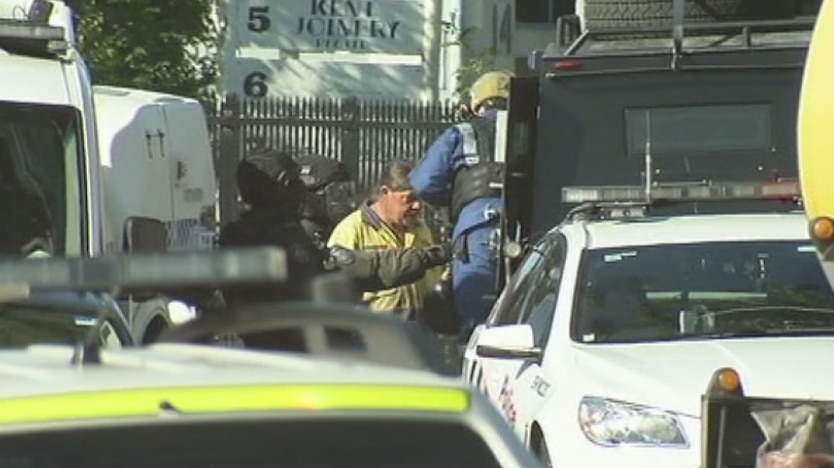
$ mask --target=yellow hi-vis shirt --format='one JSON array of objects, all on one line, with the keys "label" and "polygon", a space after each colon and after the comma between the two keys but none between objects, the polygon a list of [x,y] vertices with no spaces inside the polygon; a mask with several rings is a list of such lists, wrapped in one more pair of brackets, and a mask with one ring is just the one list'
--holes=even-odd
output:
[{"label": "yellow hi-vis shirt", "polygon": [[[430,246],[434,243],[431,232],[426,225],[422,223],[406,232],[401,241],[389,226],[385,224],[371,208],[368,203],[364,203],[361,207],[346,217],[336,225],[328,241],[328,247],[339,246],[353,250],[381,250],[414,247],[418,248]],[[405,286],[372,292],[363,293],[362,299],[372,311],[382,312],[414,313],[422,309],[424,296],[438,279],[442,273],[442,268],[435,268],[427,272],[423,279]]]}]

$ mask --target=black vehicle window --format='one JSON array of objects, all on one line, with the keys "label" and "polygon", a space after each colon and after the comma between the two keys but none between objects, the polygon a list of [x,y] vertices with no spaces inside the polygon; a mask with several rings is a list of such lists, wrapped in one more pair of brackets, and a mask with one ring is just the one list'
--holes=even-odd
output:
[{"label": "black vehicle window", "polygon": [[588,251],[583,258],[573,320],[573,340],[584,343],[657,341],[675,339],[706,339],[728,337],[817,333],[834,334],[834,295],[817,260],[814,248],[805,242],[794,241],[752,242],[744,241],[631,247]]},{"label": "black vehicle window", "polygon": [[515,0],[516,21],[523,23],[555,23],[559,16],[574,13],[574,0]]},{"label": "black vehicle window", "polygon": [[766,151],[773,147],[771,106],[766,104],[737,104],[733,105],[702,105],[648,108],[625,108],[626,140],[629,157],[644,157],[646,150],[646,139],[650,138],[652,154],[661,156],[686,155],[712,155],[720,153],[749,151],[756,152]]},{"label": "black vehicle window", "polygon": [[21,246],[37,238],[44,249],[58,255],[79,249],[79,245],[67,245],[67,233],[81,225],[77,219],[68,219],[67,161],[77,161],[80,150],[78,120],[81,115],[70,107],[52,106],[24,105],[0,102],[0,191],[0,207],[4,212],[4,217],[16,226],[4,230],[13,233],[3,233],[0,249],[7,253],[20,254]]},{"label": "black vehicle window", "polygon": [[[0,348],[22,347],[34,344],[74,344],[85,338],[96,322],[94,314],[89,311],[76,311],[29,304],[0,304]],[[105,346],[121,346],[121,342],[113,324],[106,324],[99,332],[100,343]]]},{"label": "black vehicle window", "polygon": [[554,233],[546,236],[528,253],[496,306],[498,309],[494,325],[506,325],[526,323],[532,325],[536,346],[543,346],[548,337],[558,296],[558,288],[561,281],[566,249],[566,240],[561,233]]},{"label": "black vehicle window", "polygon": [[502,292],[496,304],[490,321],[490,325],[506,325],[519,323],[519,318],[522,310],[521,305],[527,292],[532,285],[533,277],[532,273],[543,258],[538,248],[534,248],[525,257]]},{"label": "black vehicle window", "polygon": [[542,253],[542,259],[531,274],[530,287],[520,309],[519,323],[531,324],[534,334],[534,341],[537,347],[544,347],[548,339],[554,315],[565,262],[566,250],[566,239],[560,235],[553,239]]},{"label": "black vehicle window", "polygon": [[[501,466],[490,447],[480,435],[462,423],[455,421],[432,421],[420,418],[376,420],[369,417],[345,419],[317,418],[313,421],[298,419],[253,422],[205,421],[201,423],[151,424],[88,429],[84,428],[4,436],[0,441],[0,465],[30,468],[142,468],[151,467],[204,468],[208,467],[241,468],[322,468],[345,467],[449,468],[464,467],[497,468]],[[90,448],[89,441],[95,441],[94,447]]]}]

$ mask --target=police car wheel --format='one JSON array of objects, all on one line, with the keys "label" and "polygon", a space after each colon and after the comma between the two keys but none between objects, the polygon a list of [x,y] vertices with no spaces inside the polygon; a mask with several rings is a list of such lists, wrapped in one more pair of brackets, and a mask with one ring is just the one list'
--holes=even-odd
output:
[{"label": "police car wheel", "polygon": [[[618,28],[663,27],[671,26],[674,0],[585,0],[584,14],[586,28],[591,31]],[[720,21],[760,20],[767,19],[792,18],[798,13],[798,0],[685,0],[685,23],[698,23]]]}]

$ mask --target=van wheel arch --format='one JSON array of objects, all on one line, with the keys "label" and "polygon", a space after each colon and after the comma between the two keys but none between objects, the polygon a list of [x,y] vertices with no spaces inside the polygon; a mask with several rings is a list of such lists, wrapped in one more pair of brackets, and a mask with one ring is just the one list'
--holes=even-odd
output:
[{"label": "van wheel arch", "polygon": [[151,321],[146,328],[142,338],[142,344],[144,345],[154,343],[169,326],[168,323],[162,315],[156,315]]}]

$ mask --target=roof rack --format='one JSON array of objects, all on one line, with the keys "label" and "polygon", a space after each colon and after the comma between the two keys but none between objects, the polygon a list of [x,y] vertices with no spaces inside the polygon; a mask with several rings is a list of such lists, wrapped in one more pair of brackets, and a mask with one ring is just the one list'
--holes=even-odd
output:
[{"label": "roof rack", "polygon": [[[577,56],[584,45],[591,40],[618,39],[637,36],[660,37],[668,34],[671,41],[671,70],[679,70],[681,59],[686,53],[712,51],[731,37],[742,36],[742,45],[734,49],[748,50],[753,47],[752,32],[775,33],[802,31],[812,32],[816,18],[796,18],[785,20],[765,20],[685,24],[685,0],[672,0],[672,16],[671,27],[609,28],[602,30],[586,30],[580,33],[582,23],[576,15],[567,15],[558,19],[556,27],[557,42],[548,46],[544,52],[531,54],[528,60],[537,65],[539,61],[560,60],[567,56]],[[712,35],[726,35],[722,40],[714,41],[705,48],[684,50],[685,32],[694,32],[695,36]],[[589,54],[594,57],[626,56],[667,50],[665,47],[650,48],[639,46],[632,49]],[[581,67],[579,62],[561,63],[556,62],[556,69],[575,70]],[[552,78],[559,75],[553,72],[546,72],[545,77]],[[733,48],[721,45],[720,49],[725,51]],[[779,45],[778,48],[784,49],[785,45]]]},{"label": "roof rack", "polygon": [[443,375],[457,375],[457,370],[444,358],[439,341],[412,322],[371,312],[351,305],[288,302],[245,306],[228,313],[208,315],[169,329],[163,333],[158,342],[170,342],[216,344],[224,338],[233,338],[230,344],[252,349],[294,352],[343,360],[430,371]]},{"label": "roof rack", "polygon": [[589,42],[609,39],[615,39],[637,34],[657,36],[668,34],[673,46],[672,51],[679,53],[683,51],[683,32],[690,33],[696,36],[707,35],[724,35],[732,37],[738,36],[742,37],[742,48],[749,48],[754,47],[752,38],[754,34],[763,33],[778,33],[812,31],[815,21],[813,17],[799,17],[794,19],[782,20],[767,20],[701,23],[697,23],[680,25],[680,36],[676,37],[672,27],[655,27],[635,29],[626,27],[620,28],[607,28],[603,30],[586,30],[574,38],[567,34],[560,32],[558,45],[563,52],[556,54],[545,54],[545,59],[577,54],[581,48]]}]

